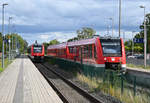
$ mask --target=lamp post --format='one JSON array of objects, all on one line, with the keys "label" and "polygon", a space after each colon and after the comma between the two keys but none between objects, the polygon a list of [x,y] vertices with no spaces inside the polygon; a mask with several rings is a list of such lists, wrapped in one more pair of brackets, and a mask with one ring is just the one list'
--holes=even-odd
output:
[{"label": "lamp post", "polygon": [[2,35],[3,39],[2,52],[2,68],[4,68],[4,42],[5,44],[4,35],[4,7],[9,4],[5,3],[3,4],[2,5]]},{"label": "lamp post", "polygon": [[11,56],[10,52],[10,48],[11,50],[10,45],[10,41],[11,43],[10,36],[10,21],[12,18],[13,17],[9,17],[9,24],[8,28],[9,40],[8,39],[9,45],[9,62],[10,60],[10,54]]},{"label": "lamp post", "polygon": [[125,43],[125,30],[123,33],[123,39]]},{"label": "lamp post", "polygon": [[120,33],[121,26],[121,0],[119,0],[119,38],[120,36],[121,31]]},{"label": "lamp post", "polygon": [[14,56],[15,45],[14,47],[15,41],[15,35],[13,37],[14,32],[15,33],[15,28],[14,30],[15,26],[13,23],[12,27],[13,31],[12,38],[12,59],[13,59],[15,55]]},{"label": "lamp post", "polygon": [[134,32],[136,31],[132,31],[132,55],[133,57],[134,49]]},{"label": "lamp post", "polygon": [[109,35],[109,30],[110,26],[108,24],[107,29],[107,35]]},{"label": "lamp post", "polygon": [[112,20],[112,36],[113,38],[113,33],[114,23],[114,19],[113,18],[109,18],[109,20]]},{"label": "lamp post", "polygon": [[145,19],[146,21],[145,12],[145,6],[141,6],[139,7],[144,9],[144,66],[146,69],[146,63],[147,65],[146,61],[147,63],[146,58],[147,60],[146,56],[147,58],[147,52],[146,54],[147,50],[146,52],[147,48],[147,32],[146,27],[146,23]]}]

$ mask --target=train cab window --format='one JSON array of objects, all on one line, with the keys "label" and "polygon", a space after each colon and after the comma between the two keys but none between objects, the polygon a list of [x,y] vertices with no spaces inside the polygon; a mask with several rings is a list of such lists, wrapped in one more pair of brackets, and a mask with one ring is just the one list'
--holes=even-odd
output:
[{"label": "train cab window", "polygon": [[120,39],[100,39],[101,44],[103,52],[103,55],[106,56],[116,56],[120,57],[122,54],[121,50],[122,52],[121,47],[121,43]]},{"label": "train cab window", "polygon": [[40,45],[34,45],[33,48],[33,52],[36,53],[41,53],[42,51],[42,46]]}]

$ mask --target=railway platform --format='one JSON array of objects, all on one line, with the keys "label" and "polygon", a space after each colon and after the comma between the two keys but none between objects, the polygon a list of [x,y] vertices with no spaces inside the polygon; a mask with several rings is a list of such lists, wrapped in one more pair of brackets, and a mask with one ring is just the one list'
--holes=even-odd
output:
[{"label": "railway platform", "polygon": [[20,57],[16,59],[1,73],[0,74],[0,103],[62,103],[61,99],[59,97],[52,88],[47,82],[42,75],[37,69],[31,61],[27,56],[21,55]]}]

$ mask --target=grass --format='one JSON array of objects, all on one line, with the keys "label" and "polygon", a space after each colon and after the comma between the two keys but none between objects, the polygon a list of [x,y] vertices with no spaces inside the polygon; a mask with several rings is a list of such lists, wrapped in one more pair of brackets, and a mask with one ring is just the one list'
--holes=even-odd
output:
[{"label": "grass", "polygon": [[150,69],[150,66],[148,66],[145,68],[144,67],[144,65],[137,65],[131,64],[127,64],[127,67],[136,68],[138,69]]},{"label": "grass", "polygon": [[2,63],[0,59],[0,71],[1,73],[6,67],[7,69],[7,67],[11,62],[10,63],[7,57],[4,62],[5,64],[4,63],[5,67],[5,68],[2,68]]},{"label": "grass", "polygon": [[89,87],[91,91],[91,92],[96,91],[101,91],[105,94],[108,94],[112,96],[117,98],[123,102],[128,103],[148,103],[150,99],[150,95],[149,97],[148,94],[144,93],[140,93],[138,91],[135,97],[133,93],[133,92],[134,91],[128,88],[124,88],[124,91],[122,95],[121,90],[121,89],[117,82],[112,86],[110,82],[109,81],[105,81],[105,82],[100,78],[96,79],[95,77],[92,78],[88,76],[83,75],[78,73],[77,76],[77,77],[81,82],[86,83]]},{"label": "grass", "polygon": [[[143,92],[137,91],[135,96],[134,97],[133,88],[129,88],[126,83],[125,81],[124,84],[124,91],[125,92],[121,93],[121,83],[119,79],[115,77],[113,86],[112,84],[109,80],[109,76],[105,76],[105,80],[101,77],[94,77],[86,76],[82,74],[81,75],[82,71],[81,73],[77,73],[77,75],[76,75],[78,80],[82,82],[80,83],[87,84],[90,90],[90,92],[98,92],[100,91],[107,95],[109,94],[110,95],[116,98],[125,103],[149,103],[150,97],[150,95],[149,95],[146,93],[142,91]],[[48,61],[49,63],[54,64],[55,64],[56,61],[53,59],[52,61]],[[132,67],[135,65],[128,65],[127,63],[127,66],[132,66]],[[137,66],[140,68],[141,68],[141,66]],[[136,65],[135,67],[137,67]]]}]

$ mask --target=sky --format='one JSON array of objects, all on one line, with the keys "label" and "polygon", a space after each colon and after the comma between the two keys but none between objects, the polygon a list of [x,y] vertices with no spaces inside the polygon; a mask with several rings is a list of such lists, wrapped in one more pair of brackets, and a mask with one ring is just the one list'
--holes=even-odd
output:
[{"label": "sky", "polygon": [[[107,28],[109,25],[109,35],[112,35],[112,21],[108,19],[113,17],[114,21],[114,36],[118,36],[118,32],[119,12],[119,0],[1,0],[0,4],[2,5],[4,3],[8,3],[8,6],[5,6],[5,34],[8,33],[8,19],[10,16],[14,19],[11,20],[11,32],[15,32],[22,36],[29,44],[29,45],[35,42],[36,39],[39,43],[45,42],[49,42],[51,40],[56,39],[60,41],[60,42],[64,42],[70,38],[77,36],[76,31],[77,30],[82,28],[83,27],[90,27],[96,30],[96,34],[103,36],[107,34]],[[125,38],[126,39],[130,39],[132,36],[132,31],[138,32],[140,31],[139,26],[143,22],[144,16],[144,9],[143,9],[138,6],[143,5],[146,7],[146,13],[150,13],[150,0],[122,0],[122,7],[121,30],[121,36]],[[2,15],[0,13],[0,21],[2,19]],[[0,12],[2,12],[2,9],[0,9]]]}]

